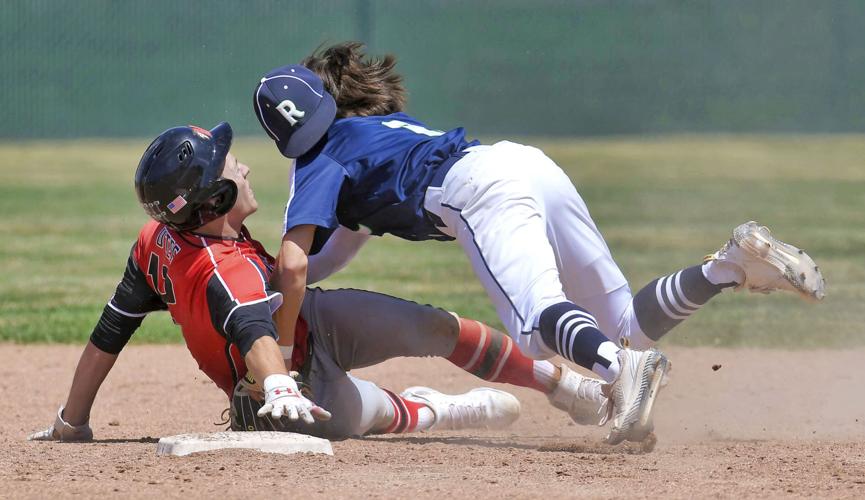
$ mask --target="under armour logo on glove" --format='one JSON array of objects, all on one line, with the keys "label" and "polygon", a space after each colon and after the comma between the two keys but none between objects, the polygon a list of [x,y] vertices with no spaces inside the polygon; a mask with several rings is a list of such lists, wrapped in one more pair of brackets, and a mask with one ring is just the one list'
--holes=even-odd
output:
[{"label": "under armour logo on glove", "polygon": [[264,379],[263,386],[265,393],[265,404],[258,410],[257,415],[263,417],[269,414],[278,420],[284,416],[293,421],[301,419],[308,424],[313,424],[315,420],[330,420],[331,414],[299,393],[295,380],[288,375],[280,374],[271,374]]}]

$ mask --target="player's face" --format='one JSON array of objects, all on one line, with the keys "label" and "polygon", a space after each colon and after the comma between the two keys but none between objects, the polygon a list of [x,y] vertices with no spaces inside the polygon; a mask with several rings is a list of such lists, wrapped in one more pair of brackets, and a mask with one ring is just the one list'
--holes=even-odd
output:
[{"label": "player's face", "polygon": [[237,184],[238,190],[237,199],[232,211],[246,216],[256,211],[258,207],[253,191],[247,177],[251,171],[248,166],[238,161],[234,154],[228,153],[226,157],[226,163],[222,175],[225,178],[233,180]]}]

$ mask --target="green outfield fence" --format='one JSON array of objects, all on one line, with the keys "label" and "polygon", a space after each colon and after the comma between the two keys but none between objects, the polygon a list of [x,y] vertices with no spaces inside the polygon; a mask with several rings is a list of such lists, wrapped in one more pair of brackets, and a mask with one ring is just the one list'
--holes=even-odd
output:
[{"label": "green outfield fence", "polygon": [[0,138],[150,136],[172,124],[192,122],[208,125],[229,119],[240,134],[261,134],[251,109],[251,93],[259,77],[272,67],[297,61],[319,44],[358,38],[377,52],[397,53],[410,93],[410,110],[434,127],[468,126],[473,134],[572,135],[684,132],[818,132],[865,131],[865,1],[748,0],[684,1],[680,0],[636,1],[479,0],[473,1],[354,0],[289,1],[165,0],[117,1],[95,0],[5,0],[0,5]]}]

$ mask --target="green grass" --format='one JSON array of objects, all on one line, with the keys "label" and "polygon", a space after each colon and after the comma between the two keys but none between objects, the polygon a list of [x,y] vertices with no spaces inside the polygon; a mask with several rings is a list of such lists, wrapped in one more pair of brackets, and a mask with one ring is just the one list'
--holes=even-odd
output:
[{"label": "green grass", "polygon": [[[752,218],[769,225],[778,236],[805,247],[820,264],[828,280],[827,300],[816,306],[786,295],[723,294],[668,336],[665,342],[692,345],[809,347],[865,345],[862,326],[865,321],[865,267],[861,266],[865,237],[865,140],[860,136],[674,136],[657,138],[554,141],[526,141],[540,147],[566,169],[587,202],[614,255],[635,291],[657,276],[695,263],[726,240],[733,225]],[[0,253],[0,340],[23,342],[80,342],[86,339],[122,273],[128,251],[145,217],[136,202],[132,187],[132,174],[147,140],[102,141],[0,142],[0,230],[4,236]],[[440,306],[499,325],[494,312],[456,243],[408,243],[390,237],[369,243],[349,267],[323,284],[327,287],[366,288]],[[240,137],[234,151],[253,168],[251,179],[262,209],[248,221],[251,231],[271,250],[280,239],[287,164],[268,142]],[[135,342],[181,342],[181,336],[166,314],[154,314],[136,335]]]}]

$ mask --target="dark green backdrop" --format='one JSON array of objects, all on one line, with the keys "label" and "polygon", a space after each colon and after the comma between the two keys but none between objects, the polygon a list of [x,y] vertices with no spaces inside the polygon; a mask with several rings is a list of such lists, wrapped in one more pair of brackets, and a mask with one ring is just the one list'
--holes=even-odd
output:
[{"label": "dark green backdrop", "polygon": [[318,44],[359,38],[375,52],[394,52],[410,92],[410,111],[436,128],[466,125],[473,134],[564,135],[722,131],[791,131],[814,132],[865,131],[865,1],[750,0],[640,1],[477,0],[471,1],[354,0],[291,1],[165,0],[129,1],[63,0],[9,0],[0,5],[0,137],[150,136],[172,124],[191,122],[209,125],[229,119],[240,134],[260,133],[251,108],[251,93],[259,77],[272,67],[297,61]]}]

